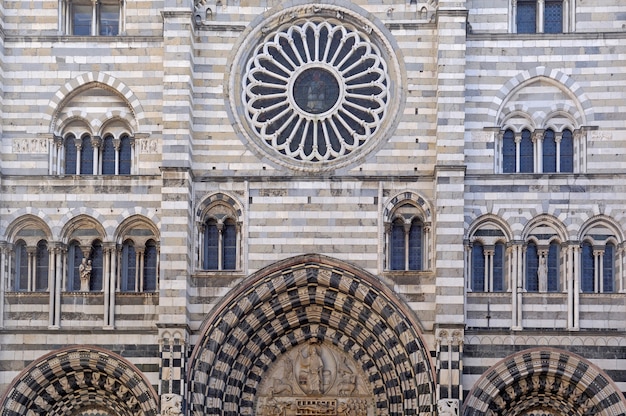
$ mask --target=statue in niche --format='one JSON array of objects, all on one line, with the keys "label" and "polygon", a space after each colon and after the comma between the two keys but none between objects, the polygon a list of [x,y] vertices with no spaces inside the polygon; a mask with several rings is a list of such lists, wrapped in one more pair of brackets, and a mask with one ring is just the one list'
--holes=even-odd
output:
[{"label": "statue in niche", "polygon": [[537,273],[538,279],[539,290],[543,292],[547,291],[547,276],[548,272],[546,256],[543,254],[540,255],[538,270]]},{"label": "statue in niche", "polygon": [[92,270],[92,261],[87,259],[88,258],[83,258],[81,263],[79,267],[80,283],[81,281],[80,287],[80,291],[85,292],[90,291],[90,282]]}]

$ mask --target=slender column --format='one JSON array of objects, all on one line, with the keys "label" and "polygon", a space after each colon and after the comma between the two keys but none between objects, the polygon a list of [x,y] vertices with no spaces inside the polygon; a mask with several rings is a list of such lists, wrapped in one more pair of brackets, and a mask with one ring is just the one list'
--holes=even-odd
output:
[{"label": "slender column", "polygon": [[59,136],[54,136],[54,151],[56,152],[55,163],[55,173],[59,175],[65,172],[63,171],[64,163],[64,143],[63,138]]},{"label": "slender column", "polygon": [[509,25],[510,25],[510,32],[512,33],[516,33],[517,31],[516,25],[517,7],[517,0],[512,0],[511,3],[511,9]]},{"label": "slender column", "polygon": [[113,144],[115,151],[115,175],[119,175],[120,155],[121,141],[119,138],[115,138],[114,140],[113,138]]},{"label": "slender column", "polygon": [[604,255],[604,250],[598,250],[594,252],[594,256],[596,259],[596,266],[597,283],[596,281],[597,288],[596,293],[603,293],[604,291],[604,259],[603,261]]},{"label": "slender column", "polygon": [[[411,224],[409,223],[410,224],[405,223],[404,226],[404,259],[405,261],[404,270],[409,270],[409,236]],[[221,232],[220,234],[220,242],[221,240]]]},{"label": "slender column", "polygon": [[600,261],[602,252],[596,249],[593,251],[594,263],[594,293],[601,293],[601,286],[602,264]]},{"label": "slender column", "polygon": [[236,264],[235,266],[237,270],[241,270],[241,259],[240,261],[241,256],[242,234],[242,222],[237,222],[236,227]]},{"label": "slender column", "polygon": [[468,240],[464,240],[464,277],[466,284],[466,291],[472,291],[471,280],[472,273],[471,254],[471,244]]},{"label": "slender column", "polygon": [[484,249],[484,260],[485,264],[484,271],[484,288],[485,292],[491,292],[493,289],[493,263],[494,249],[490,247],[489,249]]},{"label": "slender column", "polygon": [[578,243],[574,248],[574,257],[573,261],[574,273],[574,302],[573,309],[574,313],[573,320],[574,324],[572,329],[577,331],[580,327],[579,321],[580,291],[580,282],[581,274],[580,270],[581,254],[581,248]]},{"label": "slender column", "polygon": [[63,279],[66,274],[65,259],[64,255],[67,251],[64,246],[59,244],[55,248],[56,263],[55,272],[56,273],[55,280],[55,302],[56,306],[55,308],[56,312],[53,324],[54,328],[60,328],[61,314],[61,294],[63,286]]},{"label": "slender column", "polygon": [[27,289],[30,293],[36,289],[35,282],[36,258],[36,247],[27,247],[28,263],[27,271],[28,281]]},{"label": "slender column", "polygon": [[101,174],[101,165],[100,160],[101,154],[100,149],[102,142],[101,138],[98,136],[93,136],[91,140],[93,151],[93,160],[92,169],[93,175],[97,175]]},{"label": "slender column", "polygon": [[8,285],[8,276],[10,275],[8,267],[8,259],[10,256],[10,248],[7,243],[3,241],[4,242],[0,242],[0,329],[4,328],[4,305],[5,293],[7,289]]},{"label": "slender column", "polygon": [[97,4],[98,4],[97,0],[93,0],[92,3],[92,14],[91,35],[95,37],[98,33],[97,32],[97,24],[96,26],[97,18]]},{"label": "slender column", "polygon": [[223,266],[223,231],[224,225],[221,221],[217,224],[218,232],[218,270],[222,270]]},{"label": "slender column", "polygon": [[140,252],[136,248],[135,253],[136,256],[135,261],[135,290],[136,292],[140,292],[140,279],[139,275],[140,271]]},{"label": "slender column", "polygon": [[138,261],[136,265],[136,268],[139,274],[139,285],[137,289],[138,292],[143,292],[144,290],[144,268],[145,254],[145,250],[146,249],[142,248],[136,251],[138,251]]},{"label": "slender column", "polygon": [[516,132],[515,135],[516,155],[516,170],[515,168],[516,173],[520,173],[521,161],[521,142],[522,136],[521,132]]},{"label": "slender column", "polygon": [[521,330],[523,327],[522,323],[523,321],[522,311],[523,307],[523,301],[522,297],[523,287],[523,260],[524,256],[523,243],[517,243],[517,274],[516,278],[517,282],[517,320],[516,325],[514,329]]},{"label": "slender column", "polygon": [[48,280],[49,302],[49,316],[48,329],[54,329],[55,316],[56,312],[56,282],[55,284],[56,277],[55,273],[56,265],[56,247],[52,247],[48,246]]},{"label": "slender column", "polygon": [[384,227],[384,241],[385,249],[384,247],[385,255],[385,267],[387,270],[391,270],[391,250],[390,245],[392,225],[390,222],[385,222]]},{"label": "slender column", "polygon": [[543,0],[538,0],[537,3],[537,33],[544,33],[544,9],[545,1]]},{"label": "slender column", "polygon": [[201,270],[204,266],[204,262],[205,260],[204,255],[205,249],[204,251],[205,237],[205,224],[199,222],[197,223],[198,235],[198,261],[197,268]]},{"label": "slender column", "polygon": [[135,163],[135,138],[131,136],[129,140],[130,144],[130,165],[131,163],[130,169],[130,173],[132,174],[136,174],[137,172],[137,163]]},{"label": "slender column", "polygon": [[507,275],[506,278],[510,288],[511,288],[511,328],[514,329],[517,327],[517,301],[518,303],[517,294],[517,278],[516,280],[517,272],[516,274],[517,266],[517,245],[508,244],[506,253],[508,258],[506,271]]},{"label": "slender column", "polygon": [[81,174],[81,170],[82,150],[82,140],[78,138],[75,139],[76,151],[76,174],[79,175]]},{"label": "slender column", "polygon": [[111,291],[110,290],[111,284],[110,286],[111,276],[110,278],[111,270],[111,264],[110,260],[112,248],[108,247],[103,247],[103,282],[104,302],[103,321],[104,325],[104,329],[109,329],[109,312]]},{"label": "slender column", "polygon": [[54,140],[54,136],[48,138],[48,175],[52,175],[55,173],[54,171],[56,155],[56,148]]},{"label": "slender column", "polygon": [[570,31],[570,1],[568,0],[563,0],[562,12],[563,16],[563,33],[569,33]]},{"label": "slender column", "polygon": [[423,229],[424,231],[423,242],[424,248],[423,253],[423,257],[422,261],[425,263],[421,266],[425,270],[432,270],[431,261],[432,257],[431,252],[431,247],[430,240],[431,229],[430,225],[425,225]]},{"label": "slender column", "polygon": [[574,271],[574,249],[571,245],[566,247],[566,287],[568,299],[568,314],[567,325],[568,329],[572,329],[574,326]]},{"label": "slender column", "polygon": [[543,144],[544,130],[538,130],[533,131],[532,137],[534,158],[534,172],[543,173]]},{"label": "slender column", "polygon": [[115,315],[116,293],[118,270],[117,260],[118,256],[118,251],[116,245],[113,245],[111,252],[111,269],[110,286],[109,311],[109,315],[108,324],[110,329],[113,329],[115,326]]},{"label": "slender column", "polygon": [[561,156],[561,151],[560,147],[562,139],[562,132],[557,132],[556,134],[555,132],[556,153],[556,172],[558,173],[560,172]]}]

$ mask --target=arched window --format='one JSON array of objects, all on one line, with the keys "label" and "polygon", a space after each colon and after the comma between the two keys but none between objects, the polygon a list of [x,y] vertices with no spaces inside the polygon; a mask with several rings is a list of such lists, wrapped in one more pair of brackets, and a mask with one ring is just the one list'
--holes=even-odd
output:
[{"label": "arched window", "polygon": [[614,292],[614,275],[615,253],[615,245],[612,243],[607,243],[605,246],[602,264],[603,268],[603,272],[602,277],[603,277],[602,288],[604,293],[609,293]]},{"label": "arched window", "polygon": [[39,291],[44,291],[48,289],[48,281],[49,255],[47,241],[42,240],[37,244],[36,255],[35,285],[34,290]]},{"label": "arched window", "polygon": [[75,140],[75,136],[71,134],[66,137],[64,142],[65,156],[65,164],[64,168],[65,170],[65,174],[76,174],[77,160],[77,150]]},{"label": "arched window", "polygon": [[531,135],[531,133],[528,129],[524,129],[522,133],[520,145],[520,172],[525,173],[529,173],[534,171],[534,147]]},{"label": "arched window", "polygon": [[18,241],[15,246],[15,276],[14,291],[25,291],[29,290],[28,283],[28,255],[25,241]]},{"label": "arched window", "polygon": [[543,145],[543,172],[549,173],[556,172],[557,164],[557,148],[555,132],[551,129],[547,129],[544,134]]},{"label": "arched window", "polygon": [[120,34],[120,26],[124,23],[119,20],[123,13],[119,10],[123,8],[124,2],[114,1],[100,1],[96,3],[86,0],[73,0],[68,2],[67,9],[67,13],[65,16],[67,34],[79,36],[116,36]]},{"label": "arched window", "polygon": [[87,135],[82,137],[81,160],[81,166],[80,173],[84,175],[93,174],[93,148],[92,144],[91,137]]},{"label": "arched window", "polygon": [[535,243],[532,242],[527,245],[526,252],[526,290],[529,292],[536,292],[539,290],[538,267],[538,252],[537,247]]},{"label": "arched window", "polygon": [[548,252],[547,265],[547,290],[550,292],[556,292],[560,290],[559,285],[560,280],[559,275],[559,267],[560,249],[560,245],[556,242],[552,242],[549,246]]},{"label": "arched window", "polygon": [[503,173],[516,173],[516,150],[515,135],[512,129],[507,129],[503,136]]},{"label": "arched window", "polygon": [[562,133],[562,138],[560,144],[560,172],[567,173],[573,172],[574,147],[573,142],[573,136],[571,130],[565,129]]},{"label": "arched window", "polygon": [[587,293],[593,293],[595,289],[594,280],[595,273],[594,260],[593,246],[588,242],[584,242],[582,246],[581,258],[582,264],[581,287],[582,292]]},{"label": "arched window", "polygon": [[96,240],[92,245],[91,255],[90,258],[92,262],[92,267],[90,283],[90,290],[95,291],[101,291],[103,287],[103,249],[102,245],[100,241]]},{"label": "arched window", "polygon": [[147,292],[151,292],[156,291],[157,287],[157,263],[158,255],[157,246],[154,240],[148,240],[145,247],[144,264],[144,284],[143,291]]},{"label": "arched window", "polygon": [[408,227],[401,218],[396,218],[391,225],[389,244],[390,270],[422,270],[423,254],[422,246],[423,236],[423,223],[418,219],[413,219]]},{"label": "arched window", "polygon": [[493,286],[492,290],[495,292],[500,292],[505,290],[505,252],[506,254],[505,243],[499,242],[495,244],[494,252],[493,267]]},{"label": "arched window", "polygon": [[122,135],[120,142],[119,169],[119,175],[127,175],[131,173],[131,158],[132,154],[131,149],[131,138],[127,135]]},{"label": "arched window", "polygon": [[136,283],[137,279],[136,266],[136,251],[133,242],[128,240],[123,243],[121,255],[121,273],[120,290],[123,292],[132,292],[136,291],[137,284]]},{"label": "arched window", "polygon": [[223,223],[219,223],[214,219],[210,219],[205,223],[204,250],[204,264],[203,268],[207,270],[235,270],[237,261],[237,227],[235,222],[230,219],[226,219]]},{"label": "arched window", "polygon": [[79,291],[81,287],[79,268],[83,258],[83,254],[77,241],[72,241],[68,247],[67,268],[68,266],[67,279],[67,291]]},{"label": "arched window", "polygon": [[102,175],[114,175],[116,172],[115,166],[116,162],[116,153],[113,136],[107,135],[104,139],[102,145]]},{"label": "arched window", "polygon": [[472,246],[472,290],[476,292],[485,292],[485,261],[484,248],[482,244],[476,241]]}]

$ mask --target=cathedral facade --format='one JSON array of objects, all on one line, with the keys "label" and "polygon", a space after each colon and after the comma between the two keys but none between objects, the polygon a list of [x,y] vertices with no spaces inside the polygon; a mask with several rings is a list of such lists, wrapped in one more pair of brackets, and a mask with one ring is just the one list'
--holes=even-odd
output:
[{"label": "cathedral facade", "polygon": [[584,0],[284,0],[3,0],[0,15],[0,406],[3,416],[257,415],[262,416],[483,416],[626,416],[626,23],[626,5],[620,0],[604,0],[600,6]]}]

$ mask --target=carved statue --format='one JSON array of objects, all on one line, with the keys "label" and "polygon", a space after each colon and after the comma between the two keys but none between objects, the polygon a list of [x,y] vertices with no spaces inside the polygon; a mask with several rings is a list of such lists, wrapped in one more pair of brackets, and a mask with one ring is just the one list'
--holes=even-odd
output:
[{"label": "carved statue", "polygon": [[443,399],[438,401],[437,405],[438,409],[438,416],[459,416],[459,403],[457,399]]},{"label": "carved statue", "polygon": [[323,384],[324,364],[321,357],[321,350],[319,345],[313,342],[311,342],[308,347],[302,350],[301,374],[306,377],[299,381],[302,384],[306,384],[311,394],[318,395],[323,392]]},{"label": "carved statue", "polygon": [[92,268],[92,261],[86,259],[88,258],[83,258],[81,263],[79,267],[79,272],[81,285],[79,290],[85,292],[90,290],[90,283]]},{"label": "carved statue", "polygon": [[182,399],[180,395],[174,394],[162,394],[161,416],[177,416],[182,415]]}]

